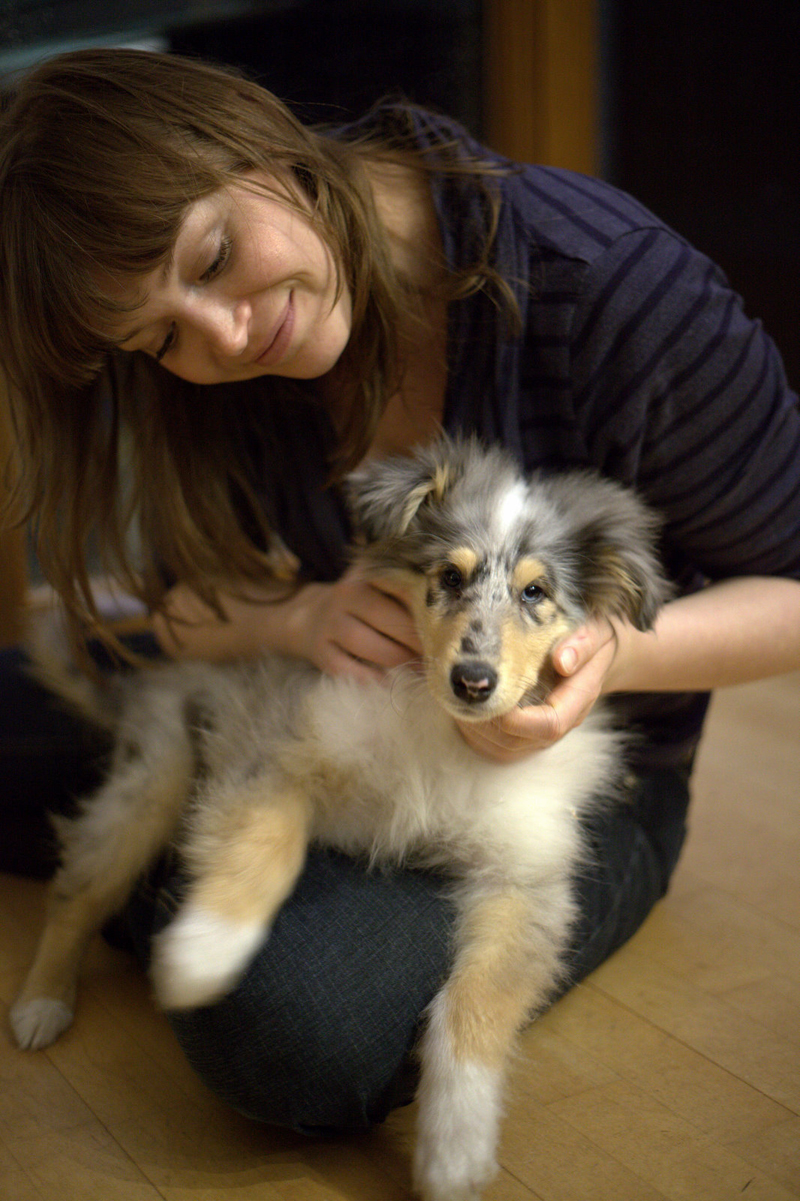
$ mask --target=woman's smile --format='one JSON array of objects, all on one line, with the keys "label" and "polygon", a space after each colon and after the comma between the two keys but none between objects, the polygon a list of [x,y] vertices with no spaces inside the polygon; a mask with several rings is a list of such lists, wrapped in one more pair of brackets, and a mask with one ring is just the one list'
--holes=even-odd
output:
[{"label": "woman's smile", "polygon": [[256,358],[255,362],[264,369],[280,362],[291,342],[295,321],[294,291],[291,291],[278,323],[277,327],[270,338],[266,347]]}]

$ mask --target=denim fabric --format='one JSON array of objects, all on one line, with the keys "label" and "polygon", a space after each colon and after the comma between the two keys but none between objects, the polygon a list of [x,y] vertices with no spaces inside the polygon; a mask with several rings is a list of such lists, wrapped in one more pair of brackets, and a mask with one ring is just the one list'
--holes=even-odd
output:
[{"label": "denim fabric", "polygon": [[[414,1049],[423,1012],[449,970],[453,916],[445,881],[433,874],[408,870],[369,873],[363,865],[335,852],[313,851],[296,890],[279,915],[270,938],[236,989],[216,1005],[170,1016],[172,1027],[191,1065],[208,1086],[233,1107],[255,1119],[309,1133],[363,1129],[384,1118],[391,1108],[410,1099],[415,1083]],[[595,818],[587,831],[593,855],[575,883],[581,910],[570,955],[568,985],[579,981],[634,933],[666,888],[684,838],[689,774],[663,769],[640,776],[626,801]],[[46,702],[37,686],[23,675],[21,655],[8,651],[0,657],[0,769],[5,786],[0,791],[0,869],[44,874],[53,867],[53,848],[47,827],[46,809],[68,810],[76,793],[95,784],[105,749],[72,718]],[[143,964],[147,962],[152,936],[167,924],[181,897],[182,881],[176,864],[164,860],[140,887],[124,913],[124,928]]]},{"label": "denim fabric", "polygon": [[[109,748],[107,736],[87,726],[28,675],[26,655],[17,648],[0,650],[0,857],[0,870],[36,877],[49,877],[57,863],[57,849],[48,813],[73,813],[76,799],[97,787],[103,775]],[[129,639],[132,649],[144,655],[155,655],[156,644],[148,634]],[[101,668],[110,666],[108,655],[99,645],[92,650]]]}]

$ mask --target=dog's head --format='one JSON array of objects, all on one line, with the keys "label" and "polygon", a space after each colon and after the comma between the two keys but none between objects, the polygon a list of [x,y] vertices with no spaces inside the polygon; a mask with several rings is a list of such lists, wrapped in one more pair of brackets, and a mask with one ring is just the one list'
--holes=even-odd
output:
[{"label": "dog's head", "polygon": [[423,645],[429,687],[444,706],[461,719],[486,720],[547,692],[549,652],[566,633],[593,616],[623,617],[641,629],[648,629],[669,590],[654,553],[658,520],[628,489],[585,472],[523,478],[510,455],[496,448],[485,449],[475,440],[442,439],[412,456],[372,462],[349,477],[348,494],[361,545],[359,556],[372,574],[399,577],[408,589]]}]

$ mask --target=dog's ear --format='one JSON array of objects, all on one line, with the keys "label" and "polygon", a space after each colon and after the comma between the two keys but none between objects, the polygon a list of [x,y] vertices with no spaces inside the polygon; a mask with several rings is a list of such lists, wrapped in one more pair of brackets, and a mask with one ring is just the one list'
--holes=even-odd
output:
[{"label": "dog's ear", "polygon": [[589,569],[587,579],[587,606],[593,615],[616,616],[625,618],[641,631],[651,629],[660,606],[669,595],[669,590],[658,569],[657,565],[649,556],[638,553],[633,555],[613,545],[600,543],[589,555]]},{"label": "dog's ear", "polygon": [[655,513],[631,491],[612,482],[592,477],[572,483],[575,520],[574,543],[578,549],[578,573],[583,606],[593,616],[616,616],[626,619],[640,630],[650,629],[661,606],[670,596],[672,590],[664,574],[657,551],[660,522]]},{"label": "dog's ear", "polygon": [[400,537],[406,533],[422,507],[428,504],[441,504],[460,472],[458,464],[433,447],[412,456],[372,461],[350,475],[345,482],[345,493],[358,536],[370,542]]}]

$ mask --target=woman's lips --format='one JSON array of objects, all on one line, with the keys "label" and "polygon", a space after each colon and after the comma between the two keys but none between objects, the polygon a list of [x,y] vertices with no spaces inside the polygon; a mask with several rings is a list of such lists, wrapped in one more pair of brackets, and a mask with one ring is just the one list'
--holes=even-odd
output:
[{"label": "woman's lips", "polygon": [[268,367],[280,361],[289,345],[293,331],[295,316],[294,291],[289,294],[284,310],[280,317],[275,331],[272,336],[271,340],[255,361],[259,366]]}]

